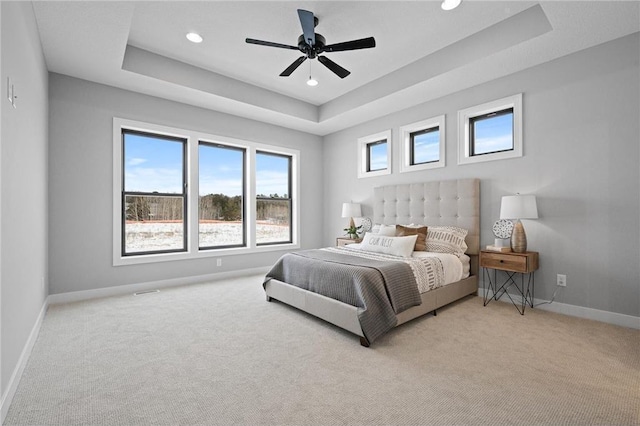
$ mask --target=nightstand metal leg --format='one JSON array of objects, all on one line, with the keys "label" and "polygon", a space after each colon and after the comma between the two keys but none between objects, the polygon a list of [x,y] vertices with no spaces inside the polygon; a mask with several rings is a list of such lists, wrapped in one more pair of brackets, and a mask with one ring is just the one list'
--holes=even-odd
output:
[{"label": "nightstand metal leg", "polygon": [[493,282],[491,278],[490,272],[487,268],[483,268],[483,279],[484,283],[483,302],[485,307],[495,296],[496,292],[496,285],[495,272]]},{"label": "nightstand metal leg", "polygon": [[[505,281],[499,286],[497,275],[498,270],[494,269],[494,276],[492,280],[489,269],[483,268],[483,278],[486,278],[484,292],[484,307],[493,299],[498,301],[502,296],[506,295],[522,316],[528,304],[533,309],[534,302],[533,298],[534,292],[534,273],[523,273],[506,271],[502,271],[506,276]],[[507,289],[514,287],[520,295],[521,298],[518,302]],[[517,280],[517,275],[520,275],[520,281],[519,286]],[[525,274],[527,279],[525,285]]]}]

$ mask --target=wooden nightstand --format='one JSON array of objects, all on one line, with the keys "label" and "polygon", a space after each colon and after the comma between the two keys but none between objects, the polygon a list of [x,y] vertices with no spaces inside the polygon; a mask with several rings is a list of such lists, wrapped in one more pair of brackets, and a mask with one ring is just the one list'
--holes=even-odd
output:
[{"label": "wooden nightstand", "polygon": [[359,243],[363,240],[361,238],[355,239],[350,238],[346,237],[339,237],[337,238],[336,239],[336,246],[340,247],[355,243]]},{"label": "wooden nightstand", "polygon": [[[538,256],[538,252],[531,252],[519,253],[511,252],[505,253],[482,250],[480,254],[479,266],[483,269],[483,279],[486,278],[484,292],[484,307],[493,299],[498,301],[505,293],[522,316],[527,304],[532,308],[534,303],[534,291],[535,279],[534,275],[539,266]],[[511,286],[515,287],[522,297],[520,307],[512,297],[507,291]],[[498,271],[503,271],[506,275],[505,281],[498,287]],[[518,274],[520,277],[520,286],[518,286],[516,279]],[[494,272],[492,281],[490,270]],[[493,294],[488,294],[490,289]],[[525,284],[525,278],[527,278],[526,287]]]}]

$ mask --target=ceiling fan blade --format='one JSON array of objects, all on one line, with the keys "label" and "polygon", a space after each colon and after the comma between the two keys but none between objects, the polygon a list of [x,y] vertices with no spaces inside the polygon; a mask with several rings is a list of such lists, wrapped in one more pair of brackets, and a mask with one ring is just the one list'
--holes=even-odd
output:
[{"label": "ceiling fan blade", "polygon": [[272,47],[288,49],[295,50],[299,50],[298,46],[294,46],[277,43],[259,40],[248,38],[245,39],[246,43]]},{"label": "ceiling fan blade", "polygon": [[318,60],[330,70],[340,77],[340,78],[344,78],[348,76],[350,73],[349,71],[343,68],[331,60],[324,56],[317,56]]},{"label": "ceiling fan blade", "polygon": [[301,56],[288,67],[280,74],[280,76],[285,77],[290,76],[292,72],[296,70],[307,58],[306,56]]},{"label": "ceiling fan blade", "polygon": [[314,46],[316,42],[315,39],[315,29],[314,14],[311,12],[306,10],[298,9],[297,11],[298,13],[306,43],[311,46]]},{"label": "ceiling fan blade", "polygon": [[354,50],[372,48],[376,46],[374,36],[366,38],[333,44],[325,46],[324,49],[325,52],[332,52]]}]

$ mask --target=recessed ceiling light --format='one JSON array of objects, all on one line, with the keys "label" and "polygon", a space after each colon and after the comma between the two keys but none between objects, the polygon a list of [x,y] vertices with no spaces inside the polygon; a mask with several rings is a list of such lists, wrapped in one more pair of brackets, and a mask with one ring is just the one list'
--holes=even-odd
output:
[{"label": "recessed ceiling light", "polygon": [[192,32],[186,34],[186,38],[190,41],[194,43],[201,43],[203,40],[202,36],[199,35],[199,34]]},{"label": "recessed ceiling light", "polygon": [[443,0],[441,7],[442,9],[447,11],[452,10],[459,6],[461,2],[461,0]]}]

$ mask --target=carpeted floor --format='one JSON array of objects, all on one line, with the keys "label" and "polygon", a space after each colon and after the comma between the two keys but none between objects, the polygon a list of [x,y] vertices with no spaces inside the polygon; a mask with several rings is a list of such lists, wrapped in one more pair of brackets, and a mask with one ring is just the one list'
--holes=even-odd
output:
[{"label": "carpeted floor", "polygon": [[280,303],[266,303],[259,275],[246,278],[176,288],[139,296],[122,296],[50,307],[4,425],[94,425],[279,424],[302,425],[360,424],[373,425],[640,425],[640,331],[533,309],[521,317],[509,303],[493,303],[483,308],[481,298],[470,297],[393,330],[366,348],[360,346],[357,337]]}]

